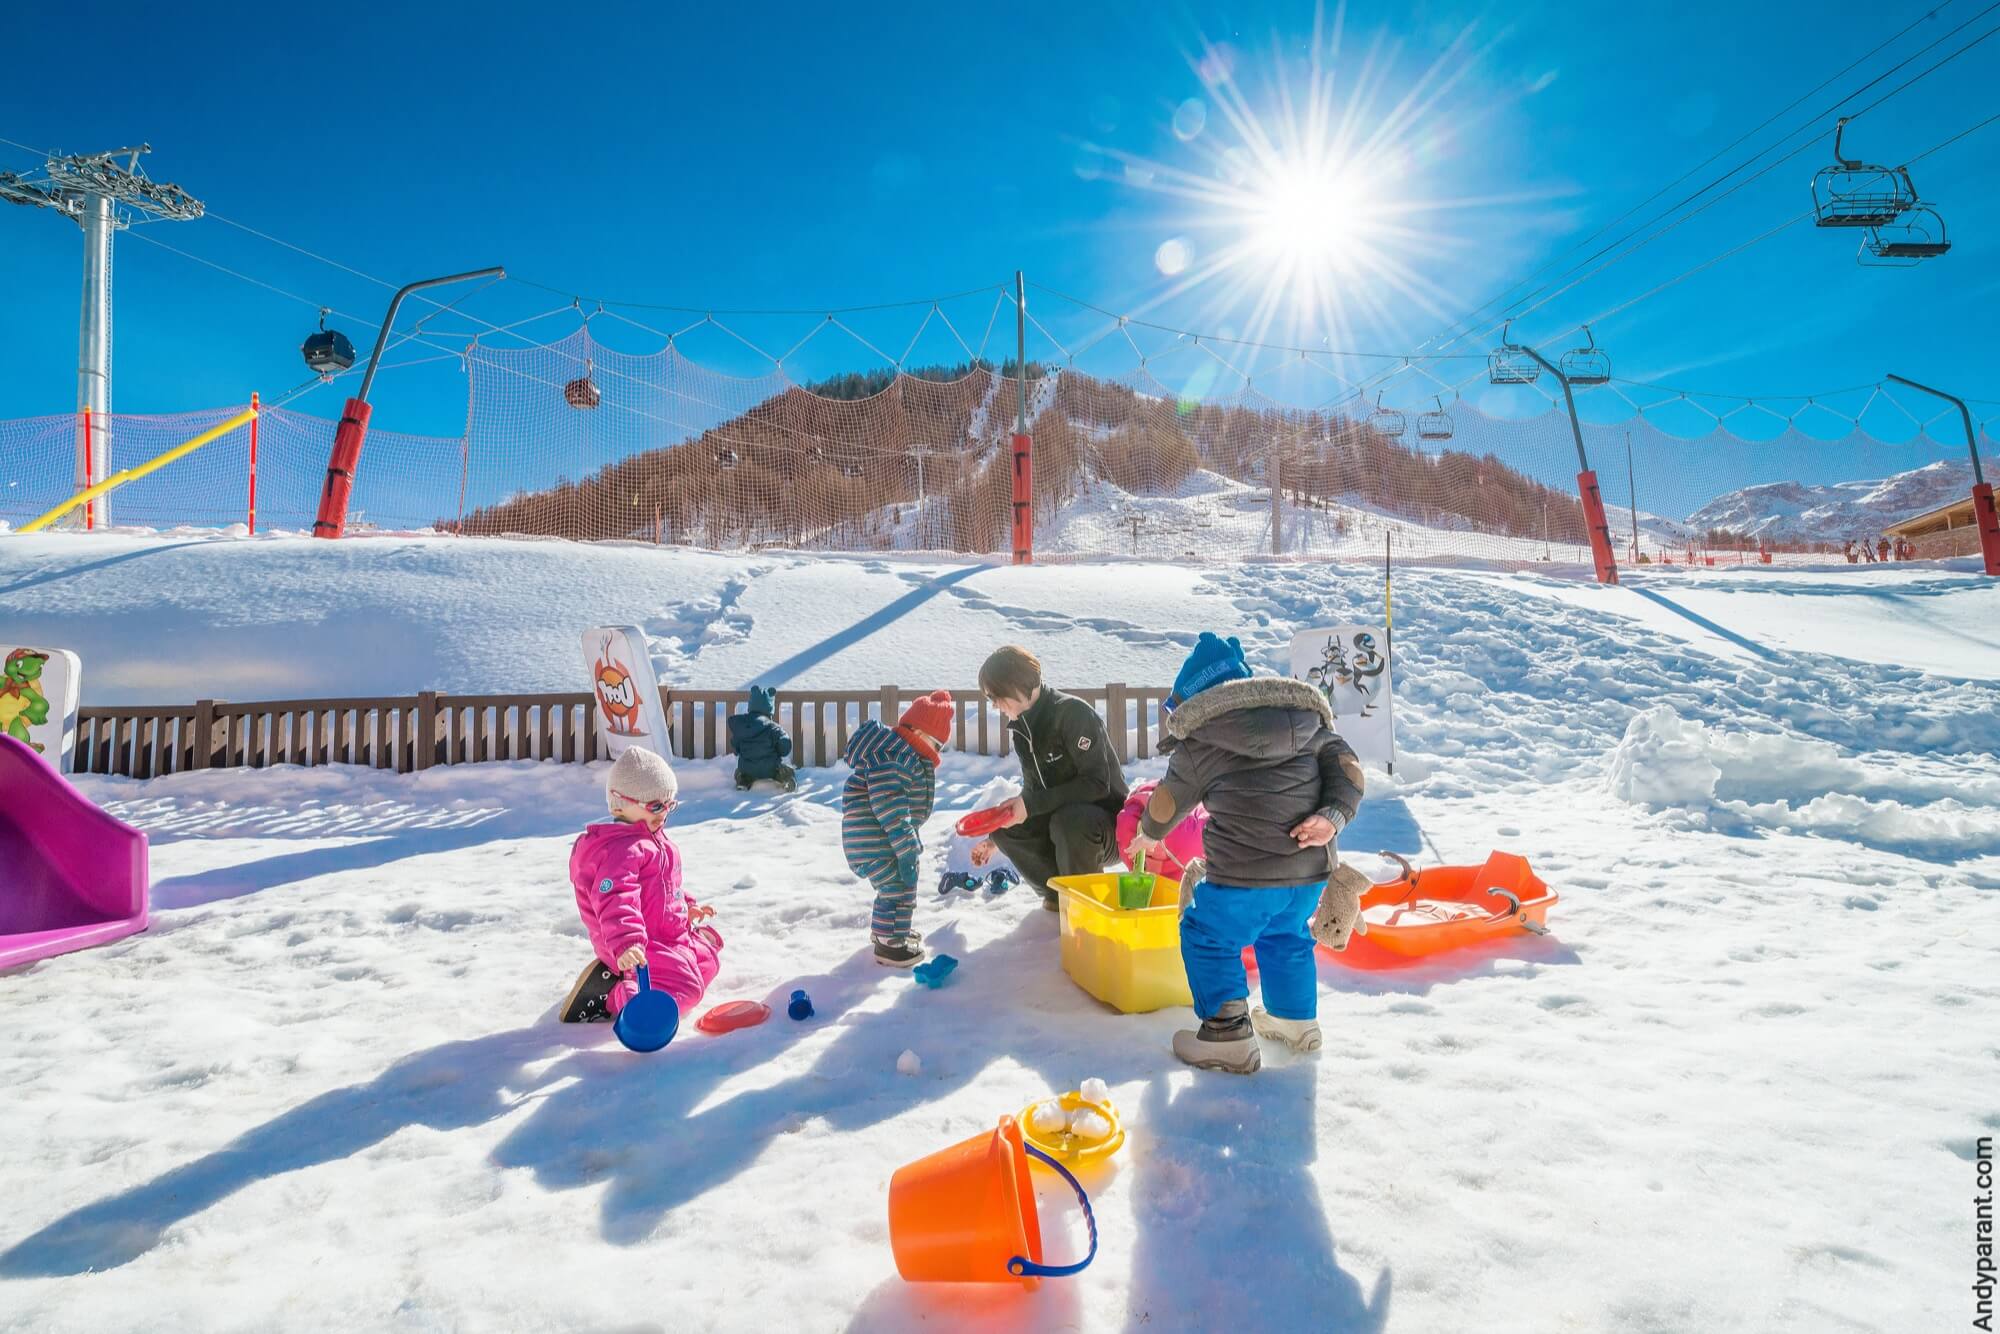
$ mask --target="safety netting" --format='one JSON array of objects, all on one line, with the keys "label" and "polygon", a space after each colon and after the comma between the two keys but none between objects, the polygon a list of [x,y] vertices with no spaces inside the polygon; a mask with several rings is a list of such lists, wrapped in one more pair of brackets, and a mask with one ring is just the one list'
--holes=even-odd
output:
[{"label": "safety netting", "polygon": [[[650,355],[621,351],[594,340],[587,324],[561,340],[507,348],[474,341],[462,351],[470,398],[463,436],[409,436],[372,424],[355,484],[348,530],[630,541],[730,550],[1007,552],[1011,549],[1012,437],[1020,420],[1030,435],[1036,559],[1124,556],[1209,561],[1265,556],[1430,561],[1587,562],[1577,440],[1551,384],[1517,387],[1496,404],[1483,365],[1460,367],[1456,384],[1421,365],[1365,384],[1331,383],[1317,405],[1296,380],[1244,375],[1211,349],[1181,339],[1166,353],[1085,371],[1067,354],[1018,366],[976,358],[927,370],[890,367],[799,385],[776,365],[763,376],[732,376],[692,361],[672,342]],[[1581,429],[1583,449],[1601,484],[1620,561],[1821,556],[1878,536],[1883,522],[1962,498],[1972,482],[1964,446],[1927,427],[1893,444],[1856,429],[1829,441],[1787,419],[1770,439],[1745,439],[1719,420],[1704,435],[1672,435],[1626,387],[1602,387]],[[247,426],[116,492],[65,526],[220,527],[250,523],[252,431]],[[311,530],[336,422],[290,409],[266,409],[256,424],[255,525],[258,530]],[[0,422],[0,520],[18,527],[75,491],[78,419],[66,414]],[[109,433],[113,468],[136,465],[243,410],[238,406],[171,416],[116,416],[92,427]],[[1613,394],[1633,410],[1605,412]]]}]

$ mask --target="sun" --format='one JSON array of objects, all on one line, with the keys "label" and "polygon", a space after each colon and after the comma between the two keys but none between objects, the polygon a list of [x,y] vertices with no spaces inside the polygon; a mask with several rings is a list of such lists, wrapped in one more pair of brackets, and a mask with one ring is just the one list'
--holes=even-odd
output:
[{"label": "sun", "polygon": [[1467,113],[1453,96],[1473,65],[1468,26],[1412,79],[1378,40],[1349,55],[1342,50],[1341,16],[1318,11],[1303,57],[1274,49],[1269,61],[1246,62],[1228,49],[1208,44],[1191,60],[1202,94],[1179,103],[1169,123],[1177,145],[1172,162],[1093,146],[1093,151],[1123,164],[1123,181],[1178,205],[1150,221],[1162,231],[1152,265],[1165,281],[1131,316],[1194,293],[1208,319],[1253,340],[1332,348],[1364,346],[1382,333],[1393,339],[1416,321],[1448,318],[1455,297],[1427,274],[1477,246],[1450,223],[1497,201],[1464,197],[1444,160]]},{"label": "sun", "polygon": [[1318,266],[1347,269],[1354,255],[1359,238],[1360,193],[1339,175],[1316,171],[1308,166],[1287,164],[1246,201],[1250,206],[1250,230],[1256,246],[1271,259],[1287,267]]}]

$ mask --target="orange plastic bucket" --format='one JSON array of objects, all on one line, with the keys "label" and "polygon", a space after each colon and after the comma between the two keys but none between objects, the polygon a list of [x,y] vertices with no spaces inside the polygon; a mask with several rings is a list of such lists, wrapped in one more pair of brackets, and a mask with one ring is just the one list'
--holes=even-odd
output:
[{"label": "orange plastic bucket", "polygon": [[[979,1134],[897,1169],[889,1186],[890,1239],[899,1275],[910,1281],[973,1282],[1020,1281],[1032,1289],[1040,1276],[1060,1276],[1080,1272],[1094,1257],[1098,1237],[1087,1197],[1073,1176],[1055,1160],[1026,1144],[1014,1117],[1002,1115],[995,1130]],[[1043,1265],[1039,1221],[1028,1168],[1029,1153],[1055,1168],[1078,1194],[1090,1227],[1090,1252],[1082,1262],[1068,1266]]]}]

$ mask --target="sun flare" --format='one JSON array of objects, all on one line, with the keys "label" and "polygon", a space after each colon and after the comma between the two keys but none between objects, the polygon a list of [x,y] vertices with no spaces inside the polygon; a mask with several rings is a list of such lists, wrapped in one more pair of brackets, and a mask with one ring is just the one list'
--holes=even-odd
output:
[{"label": "sun flare", "polygon": [[1328,25],[1323,11],[1301,58],[1274,53],[1268,66],[1255,66],[1230,48],[1209,46],[1192,62],[1205,96],[1178,103],[1172,121],[1174,161],[1093,150],[1123,162],[1122,179],[1131,187],[1174,199],[1180,208],[1158,219],[1170,239],[1157,244],[1154,267],[1166,284],[1141,310],[1198,292],[1208,320],[1252,340],[1337,348],[1409,335],[1408,325],[1447,316],[1452,297],[1422,272],[1471,243],[1449,229],[1447,215],[1492,202],[1452,197],[1446,162],[1457,151],[1455,127],[1467,119],[1451,96],[1473,64],[1468,28],[1416,77],[1398,79],[1392,52],[1379,40],[1343,54],[1339,16]]}]

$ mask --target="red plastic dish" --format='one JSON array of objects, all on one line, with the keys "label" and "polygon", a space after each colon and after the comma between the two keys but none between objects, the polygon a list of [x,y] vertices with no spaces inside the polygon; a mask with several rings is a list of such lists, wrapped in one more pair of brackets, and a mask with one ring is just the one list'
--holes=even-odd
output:
[{"label": "red plastic dish", "polygon": [[737,1000],[722,1003],[711,1008],[696,1021],[696,1028],[705,1033],[718,1034],[758,1025],[768,1019],[771,1012],[769,1007],[761,1002]]},{"label": "red plastic dish", "polygon": [[1006,826],[1011,815],[1012,801],[1001,805],[976,811],[961,818],[956,825],[957,834],[964,837],[982,837]]}]

